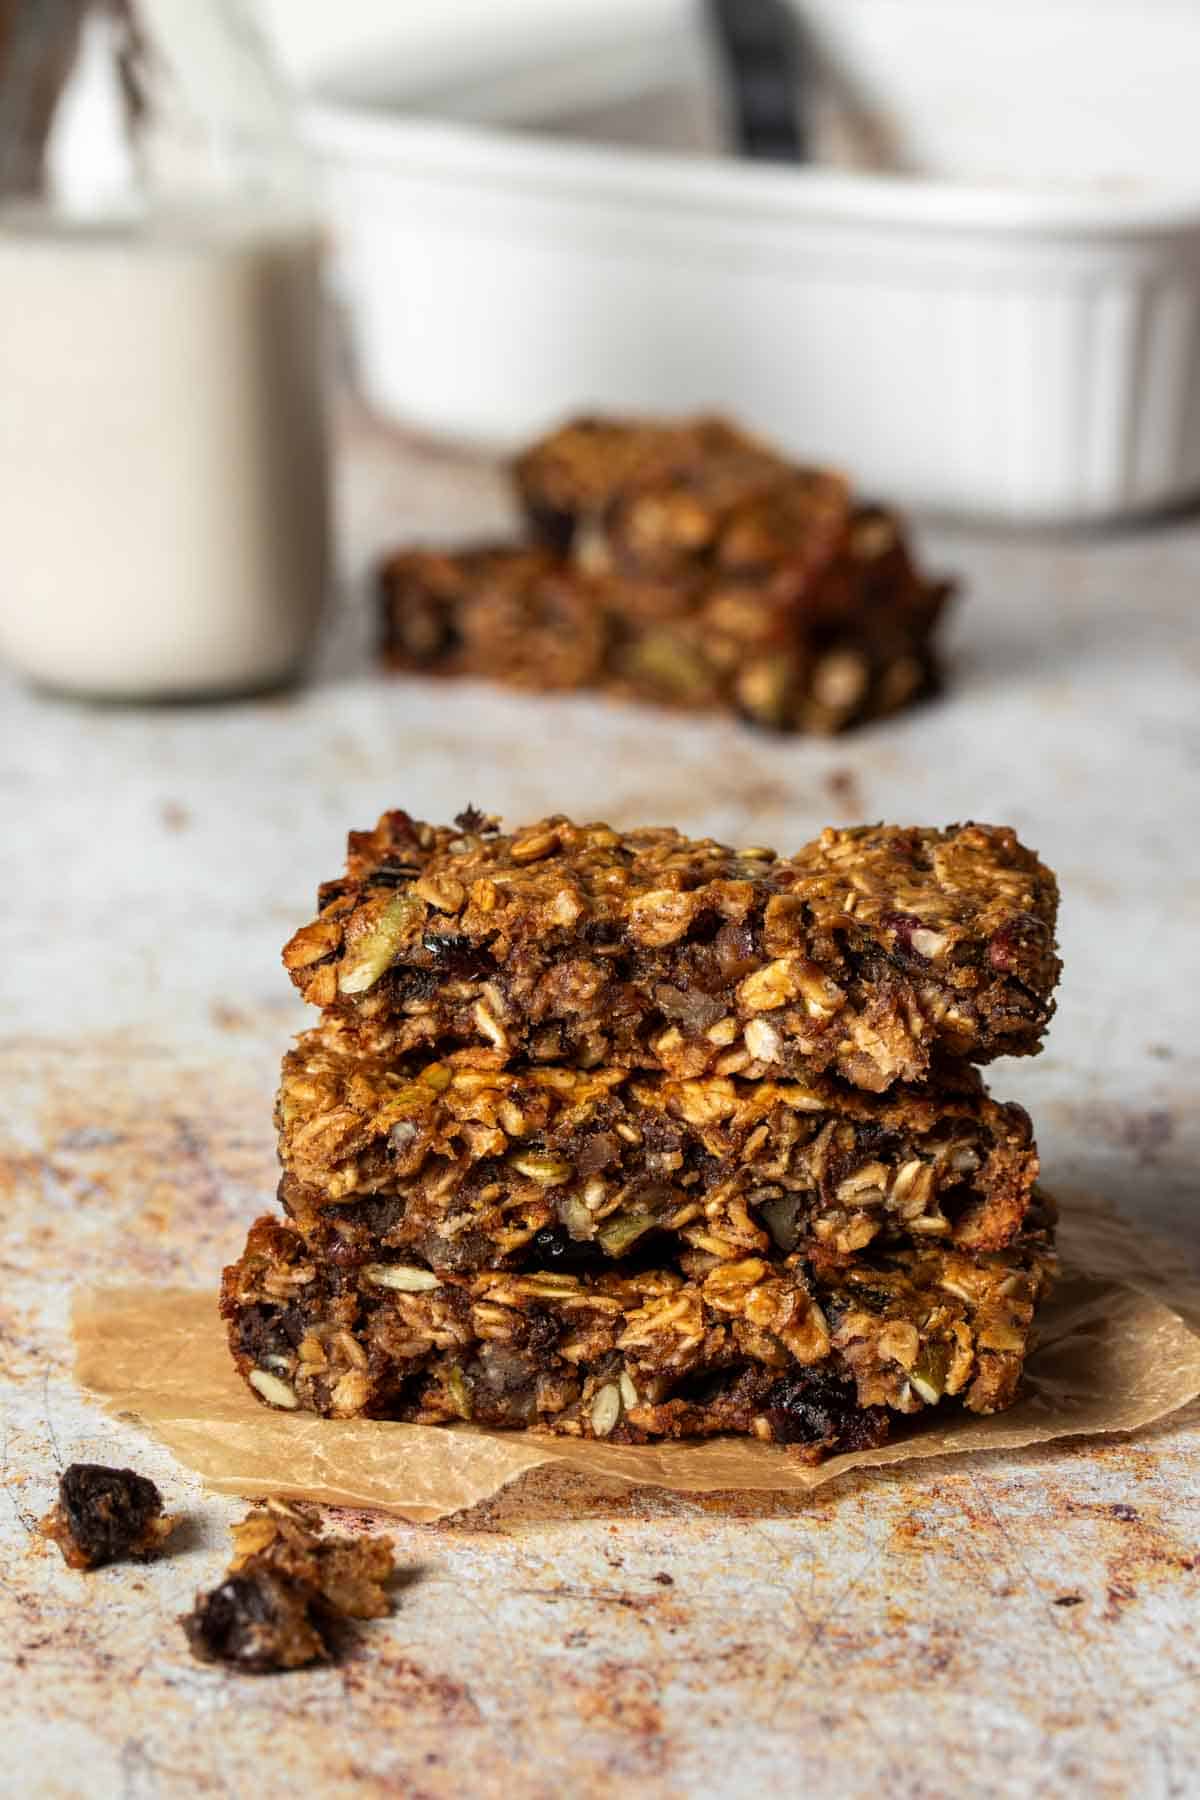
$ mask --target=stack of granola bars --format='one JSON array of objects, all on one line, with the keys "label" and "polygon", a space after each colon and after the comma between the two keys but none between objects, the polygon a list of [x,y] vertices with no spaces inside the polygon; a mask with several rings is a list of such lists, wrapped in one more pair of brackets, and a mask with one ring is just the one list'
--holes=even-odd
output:
[{"label": "stack of granola bars", "polygon": [[974,1064],[1038,1050],[1057,977],[1054,876],[1003,827],[832,829],[794,855],[553,817],[510,834],[471,807],[445,828],[387,812],[372,832],[351,834],[345,875],[320,889],[318,914],[285,947],[285,966],[322,1018],[285,1056],[278,1102],[282,1218],[260,1219],[224,1284],[223,1307],[237,1364],[265,1403],[335,1415],[525,1427],[631,1442],[733,1431],[806,1446],[812,1455],[881,1441],[893,1418],[952,1402],[983,1413],[1010,1403],[1053,1265],[1052,1222],[1027,1115],[988,1096]]},{"label": "stack of granola bars", "polygon": [[831,470],[798,466],[721,419],[701,419],[666,425],[587,419],[563,428],[522,455],[513,469],[529,532],[521,546],[494,545],[458,553],[407,549],[388,559],[381,573],[382,654],[397,670],[490,678],[531,690],[600,689],[615,696],[692,709],[732,711],[753,724],[780,731],[833,732],[895,711],[928,694],[936,684],[935,634],[950,588],[920,575],[895,515],[856,501],[845,478]]}]

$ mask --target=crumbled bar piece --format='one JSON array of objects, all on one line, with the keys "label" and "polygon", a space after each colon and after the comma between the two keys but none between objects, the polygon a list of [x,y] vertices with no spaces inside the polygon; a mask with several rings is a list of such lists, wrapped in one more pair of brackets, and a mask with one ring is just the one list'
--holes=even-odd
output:
[{"label": "crumbled bar piece", "polygon": [[252,1674],[292,1669],[331,1658],[334,1632],[339,1620],[379,1618],[390,1611],[385,1589],[395,1567],[390,1540],[327,1538],[319,1533],[315,1508],[270,1499],[233,1528],[235,1551],[226,1579],[212,1592],[197,1596],[194,1610],[181,1620],[192,1651],[200,1660],[225,1663]]},{"label": "crumbled bar piece", "polygon": [[812,1244],[776,1260],[689,1250],[657,1268],[439,1274],[418,1263],[393,1261],[347,1269],[314,1255],[300,1232],[269,1217],[257,1221],[240,1262],[224,1272],[222,1308],[236,1365],[264,1404],[343,1417],[362,1415],[432,1424],[465,1419],[496,1429],[541,1426],[573,1436],[634,1443],[731,1431],[802,1444],[812,1456],[882,1438],[891,1414],[913,1414],[949,1398],[979,1413],[1009,1405],[1016,1394],[1037,1303],[1055,1267],[1048,1202],[1040,1205],[1020,1238],[1003,1252],[976,1256],[938,1246],[865,1253],[848,1264],[829,1263]]},{"label": "crumbled bar piece", "polygon": [[197,1596],[193,1612],[181,1619],[190,1648],[198,1660],[228,1664],[248,1673],[269,1673],[303,1667],[329,1658],[329,1649],[312,1616],[313,1595],[310,1591],[264,1568],[228,1577],[209,1593]]},{"label": "crumbled bar piece", "polygon": [[[932,639],[951,590],[917,575],[893,515],[858,508],[835,554],[825,559],[809,550],[784,567],[734,567],[687,576],[635,577],[565,560],[548,550],[496,548],[452,554],[415,550],[390,557],[381,574],[382,655],[392,669],[495,680],[534,691],[598,689],[620,699],[691,709],[731,711],[767,730],[828,734],[891,713],[933,691],[938,678]],[[781,522],[764,517],[742,533],[768,541]]]},{"label": "crumbled bar piece", "polygon": [[284,949],[284,963],[304,997],[353,1024],[357,1050],[393,1058],[415,1050],[470,1047],[477,1067],[507,1067],[512,1061],[658,1069],[675,1076],[809,1077],[827,1068],[867,1091],[928,1079],[935,1058],[1035,1054],[1053,1007],[1057,890],[1054,877],[1008,828],[969,824],[937,829],[884,826],[832,830],[787,859],[766,848],[734,849],[662,828],[620,834],[603,824],[577,825],[557,815],[508,835],[421,824],[402,812],[388,812],[372,832],[350,834],[346,877],[320,889],[318,918],[298,931]]},{"label": "crumbled bar piece", "polygon": [[401,1252],[448,1270],[523,1263],[540,1234],[559,1227],[573,1243],[620,1258],[651,1233],[668,1233],[686,1245],[730,1255],[787,1253],[800,1238],[812,1238],[829,1254],[851,1256],[876,1239],[902,1234],[984,1250],[1001,1248],[1015,1236],[1030,1205],[1039,1164],[1023,1109],[990,1101],[975,1071],[960,1063],[932,1090],[897,1087],[881,1098],[820,1075],[805,1083],[712,1076],[688,1081],[611,1069],[543,1067],[514,1072],[415,1059],[404,1069],[353,1054],[333,1027],[306,1032],[284,1059],[277,1108],[284,1208],[308,1235],[323,1224],[325,1252],[345,1267]]},{"label": "crumbled bar piece", "polygon": [[143,1560],[156,1555],[179,1521],[163,1514],[163,1501],[155,1483],[131,1470],[77,1463],[69,1466],[60,1477],[58,1502],[41,1523],[42,1534],[58,1544],[65,1561],[74,1569],[85,1571],[124,1559]]}]

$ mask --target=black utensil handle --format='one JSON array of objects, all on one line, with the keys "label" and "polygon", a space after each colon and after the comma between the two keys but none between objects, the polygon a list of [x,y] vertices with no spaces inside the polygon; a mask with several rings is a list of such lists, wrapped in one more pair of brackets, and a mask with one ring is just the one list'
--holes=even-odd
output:
[{"label": "black utensil handle", "polygon": [[754,158],[801,161],[809,154],[801,97],[804,75],[800,24],[787,0],[704,0],[725,71],[739,152]]}]

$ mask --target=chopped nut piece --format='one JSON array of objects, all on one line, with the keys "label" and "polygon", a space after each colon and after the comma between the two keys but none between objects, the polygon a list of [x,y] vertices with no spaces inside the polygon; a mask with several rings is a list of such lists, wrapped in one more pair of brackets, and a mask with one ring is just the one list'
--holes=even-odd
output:
[{"label": "chopped nut piece", "polygon": [[739,1000],[748,1011],[755,1013],[777,1009],[784,1005],[800,991],[798,975],[794,958],[782,958],[768,964],[744,980],[737,991]]},{"label": "chopped nut piece", "polygon": [[441,1284],[437,1275],[427,1269],[396,1264],[373,1264],[363,1269],[364,1276],[377,1286],[403,1292],[426,1292],[436,1288]]},{"label": "chopped nut piece", "polygon": [[759,1016],[747,1022],[744,1033],[744,1042],[748,1051],[756,1060],[768,1063],[780,1060],[782,1048],[782,1039],[777,1029]]},{"label": "chopped nut piece", "polygon": [[869,674],[866,662],[860,655],[851,651],[832,652],[818,662],[812,680],[812,693],[820,705],[837,710],[852,709],[861,699],[867,687]]},{"label": "chopped nut piece", "polygon": [[347,932],[346,948],[338,972],[338,986],[341,993],[352,997],[365,993],[373,987],[392,962],[410,925],[421,916],[420,906],[414,897],[397,895],[384,908],[381,914],[352,940]]},{"label": "chopped nut piece", "polygon": [[535,861],[552,853],[558,846],[557,832],[552,827],[536,830],[514,839],[511,848],[512,860],[519,864]]},{"label": "chopped nut piece", "polygon": [[143,1560],[156,1555],[179,1521],[163,1514],[161,1494],[153,1482],[131,1470],[76,1463],[69,1466],[60,1477],[57,1504],[41,1522],[42,1533],[58,1545],[65,1561],[74,1569],[84,1571],[125,1559]]},{"label": "chopped nut piece", "polygon": [[249,1376],[250,1384],[268,1404],[283,1410],[296,1410],[300,1404],[294,1390],[278,1376],[260,1368],[252,1371]]},{"label": "chopped nut piece", "polygon": [[943,954],[949,942],[948,935],[922,927],[913,931],[909,940],[912,947],[917,953],[932,960]]}]

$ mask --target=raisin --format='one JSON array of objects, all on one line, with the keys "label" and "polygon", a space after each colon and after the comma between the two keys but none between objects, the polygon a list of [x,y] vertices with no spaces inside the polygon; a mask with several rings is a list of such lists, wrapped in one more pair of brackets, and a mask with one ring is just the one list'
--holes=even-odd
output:
[{"label": "raisin", "polygon": [[561,1334],[561,1326],[549,1313],[540,1310],[531,1312],[528,1316],[526,1341],[530,1350],[536,1355],[551,1349],[557,1342]]},{"label": "raisin", "polygon": [[495,973],[495,960],[484,946],[475,943],[466,935],[425,932],[422,938],[423,948],[434,958],[437,973],[442,979],[461,980],[476,980]]},{"label": "raisin", "polygon": [[853,1384],[810,1373],[781,1378],[770,1391],[762,1408],[776,1442],[795,1444],[818,1444],[830,1449],[862,1449],[884,1441],[888,1431],[888,1415],[885,1407],[858,1408]]},{"label": "raisin", "polygon": [[257,1362],[267,1355],[284,1355],[297,1348],[306,1331],[304,1320],[298,1306],[293,1303],[285,1307],[256,1303],[245,1307],[240,1317],[239,1330],[240,1348]]},{"label": "raisin", "polygon": [[79,1463],[69,1466],[59,1480],[59,1503],[43,1523],[44,1533],[58,1543],[65,1560],[74,1568],[89,1569],[127,1558],[141,1559],[155,1553],[175,1523],[163,1517],[162,1497],[154,1483],[131,1470]]},{"label": "raisin", "polygon": [[530,1270],[586,1271],[604,1266],[606,1260],[602,1252],[589,1242],[576,1240],[561,1226],[545,1226],[535,1234],[530,1244],[530,1254],[526,1267]]}]

